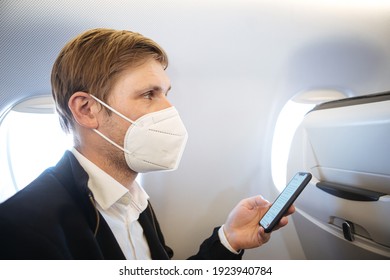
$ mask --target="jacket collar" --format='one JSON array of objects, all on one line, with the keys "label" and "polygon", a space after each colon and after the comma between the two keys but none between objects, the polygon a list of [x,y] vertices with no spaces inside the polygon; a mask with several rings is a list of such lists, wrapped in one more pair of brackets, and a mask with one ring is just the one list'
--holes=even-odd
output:
[{"label": "jacket collar", "polygon": [[84,215],[89,226],[94,233],[100,248],[105,259],[125,259],[120,247],[108,225],[99,212],[98,213],[93,203],[93,194],[88,188],[87,184],[89,179],[88,175],[71,152],[70,151],[66,151],[61,159],[55,167],[51,168],[51,172],[60,182],[68,192],[72,198],[79,207]]}]

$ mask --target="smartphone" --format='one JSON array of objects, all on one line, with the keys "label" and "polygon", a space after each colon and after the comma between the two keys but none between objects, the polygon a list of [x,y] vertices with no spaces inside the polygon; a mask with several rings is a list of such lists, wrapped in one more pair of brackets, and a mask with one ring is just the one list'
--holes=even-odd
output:
[{"label": "smartphone", "polygon": [[272,231],[275,225],[277,225],[280,220],[288,209],[294,202],[299,195],[310,181],[312,177],[311,173],[303,172],[298,172],[291,180],[277,198],[262,218],[259,223],[264,229],[267,233]]}]

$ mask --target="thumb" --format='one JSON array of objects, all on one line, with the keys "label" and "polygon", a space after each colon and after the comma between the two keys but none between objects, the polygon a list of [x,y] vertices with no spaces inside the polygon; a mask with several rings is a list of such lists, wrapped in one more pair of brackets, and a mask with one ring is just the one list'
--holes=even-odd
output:
[{"label": "thumb", "polygon": [[271,203],[261,195],[257,195],[259,196],[255,196],[254,199],[255,205],[258,207],[268,207]]}]

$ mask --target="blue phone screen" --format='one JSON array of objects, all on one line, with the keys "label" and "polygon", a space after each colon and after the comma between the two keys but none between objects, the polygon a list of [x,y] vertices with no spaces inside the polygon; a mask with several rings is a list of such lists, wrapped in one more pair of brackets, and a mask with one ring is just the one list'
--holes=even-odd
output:
[{"label": "blue phone screen", "polygon": [[294,193],[299,187],[305,179],[307,177],[305,174],[299,173],[297,173],[290,182],[275,201],[271,207],[264,216],[261,221],[261,223],[264,227],[268,227]]}]

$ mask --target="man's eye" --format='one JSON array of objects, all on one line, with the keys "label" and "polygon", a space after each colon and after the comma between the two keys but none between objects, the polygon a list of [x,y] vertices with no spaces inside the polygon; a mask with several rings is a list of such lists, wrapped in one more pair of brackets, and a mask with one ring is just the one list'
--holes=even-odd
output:
[{"label": "man's eye", "polygon": [[144,98],[151,99],[152,99],[154,94],[152,93],[154,92],[150,91],[148,92],[147,92],[143,94]]}]

